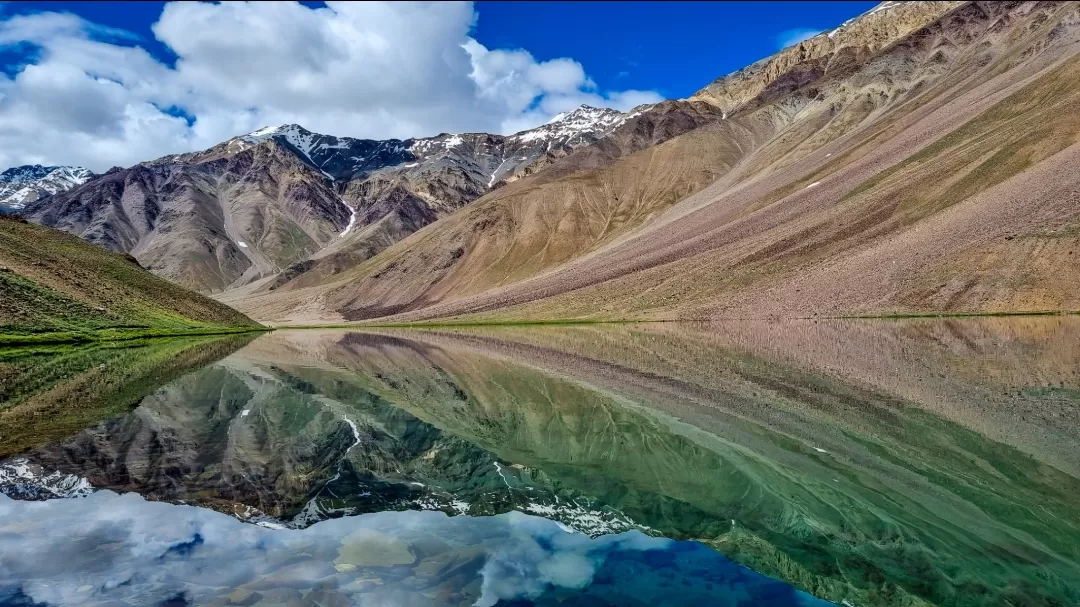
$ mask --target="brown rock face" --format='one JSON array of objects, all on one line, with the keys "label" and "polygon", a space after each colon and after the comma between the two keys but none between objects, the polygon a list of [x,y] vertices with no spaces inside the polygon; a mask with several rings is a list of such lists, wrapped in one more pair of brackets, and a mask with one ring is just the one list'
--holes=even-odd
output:
[{"label": "brown rock face", "polygon": [[228,156],[191,163],[157,163],[138,165],[103,175],[76,188],[30,205],[23,214],[32,221],[68,231],[112,250],[131,253],[144,268],[196,290],[217,293],[232,284],[269,275],[318,251],[347,225],[350,214],[327,179],[274,140]]},{"label": "brown rock face", "polygon": [[433,224],[355,268],[294,290],[230,301],[262,318],[285,321],[393,317],[403,320],[467,316],[479,318],[689,318],[1080,309],[1071,262],[1080,214],[1077,173],[1066,169],[1076,162],[1080,109],[1080,9],[1071,2],[886,3],[839,28],[719,80],[685,103],[660,103],[601,139]]},{"label": "brown rock face", "polygon": [[[858,18],[714,82],[688,100],[664,102],[623,115],[585,107],[544,127],[510,136],[466,134],[378,142],[316,135],[293,125],[258,131],[208,150],[113,173],[34,205],[29,216],[131,253],[154,271],[222,293],[222,300],[266,321],[299,322],[396,316],[406,320],[474,315],[487,318],[647,317],[678,318],[1080,309],[1071,262],[1079,217],[1074,170],[1080,111],[1080,8],[1068,2],[885,2]],[[154,245],[160,224],[180,244]],[[271,166],[255,160],[290,156]]]},{"label": "brown rock face", "polygon": [[458,209],[502,184],[533,172],[607,134],[627,119],[620,111],[583,107],[544,126],[508,136],[477,133],[439,136],[423,139],[375,141],[319,135],[294,125],[263,129],[198,152],[169,156],[126,169],[114,169],[76,189],[31,203],[24,213],[30,220],[69,231],[113,250],[132,253],[147,269],[197,290],[214,293],[260,281],[265,288],[276,288],[312,271],[307,280],[332,275],[375,254],[427,224]]},{"label": "brown rock face", "polygon": [[781,96],[822,78],[830,73],[847,72],[913,32],[924,27],[965,3],[957,1],[945,2],[916,1],[912,2],[883,2],[871,11],[832,30],[789,47],[772,56],[716,80],[690,98],[706,101],[718,107],[729,116]]}]

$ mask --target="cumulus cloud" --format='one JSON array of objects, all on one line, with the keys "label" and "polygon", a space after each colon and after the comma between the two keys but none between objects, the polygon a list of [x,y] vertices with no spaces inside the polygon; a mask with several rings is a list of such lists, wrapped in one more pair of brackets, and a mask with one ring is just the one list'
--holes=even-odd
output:
[{"label": "cumulus cloud", "polygon": [[777,49],[783,49],[813,37],[821,33],[824,30],[809,28],[797,28],[780,32],[776,37]]},{"label": "cumulus cloud", "polygon": [[94,24],[71,14],[50,12],[0,17],[0,50],[16,48],[27,63],[8,75],[0,72],[0,167],[31,163],[78,164],[99,171],[175,153],[203,148],[267,125],[298,123],[316,132],[371,138],[426,136],[446,132],[477,131],[509,133],[542,124],[558,113],[586,104],[624,109],[661,99],[654,91],[600,91],[581,64],[569,57],[540,62],[523,49],[488,49],[469,36],[478,16],[471,3],[425,3],[330,2],[316,10],[293,2],[257,3],[175,3],[167,4],[152,29],[154,37],[177,55],[174,64],[163,63],[142,48],[135,34]]}]

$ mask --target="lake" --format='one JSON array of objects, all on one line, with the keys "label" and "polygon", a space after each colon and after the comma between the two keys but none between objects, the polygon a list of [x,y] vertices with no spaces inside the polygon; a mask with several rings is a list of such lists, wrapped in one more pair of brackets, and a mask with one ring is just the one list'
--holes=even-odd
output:
[{"label": "lake", "polygon": [[0,351],[0,605],[565,605],[1072,605],[1080,603],[1080,317],[995,318],[569,325],[348,330],[280,330],[258,336],[210,337]]}]

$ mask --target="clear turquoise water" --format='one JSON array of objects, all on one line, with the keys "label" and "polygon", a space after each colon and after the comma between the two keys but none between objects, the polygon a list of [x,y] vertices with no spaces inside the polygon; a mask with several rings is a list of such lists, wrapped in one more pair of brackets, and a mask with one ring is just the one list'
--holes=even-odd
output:
[{"label": "clear turquoise water", "polygon": [[1080,605],[1080,318],[997,319],[646,325],[360,332],[333,330],[278,331],[261,337],[0,353],[0,494],[0,605],[471,605],[475,604],[656,605],[798,604],[823,600],[855,606]]}]

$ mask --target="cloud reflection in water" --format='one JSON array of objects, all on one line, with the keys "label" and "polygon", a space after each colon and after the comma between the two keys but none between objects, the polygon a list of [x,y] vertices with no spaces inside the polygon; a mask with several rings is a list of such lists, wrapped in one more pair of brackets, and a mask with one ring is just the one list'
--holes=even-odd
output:
[{"label": "cloud reflection in water", "polygon": [[633,532],[596,538],[569,532],[556,522],[515,512],[493,517],[449,517],[439,512],[388,512],[324,521],[302,530],[268,530],[207,509],[144,500],[140,495],[101,491],[84,498],[26,502],[0,495],[0,604],[117,605],[468,605],[570,604],[575,605],[741,605],[826,604],[735,564],[701,544],[656,538]]}]

